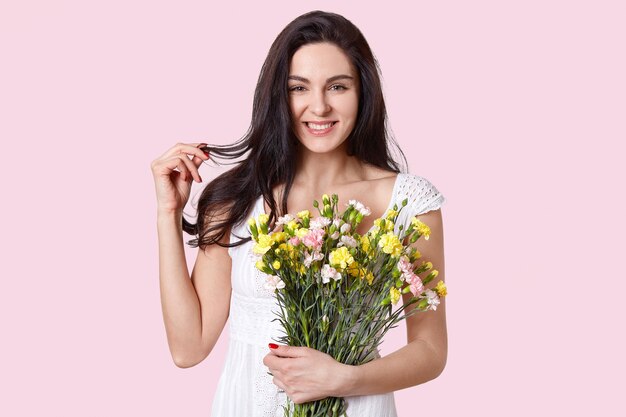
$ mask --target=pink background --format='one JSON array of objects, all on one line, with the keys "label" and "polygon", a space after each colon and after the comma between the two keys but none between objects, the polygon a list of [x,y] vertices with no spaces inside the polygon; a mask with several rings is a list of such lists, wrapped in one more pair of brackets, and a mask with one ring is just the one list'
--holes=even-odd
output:
[{"label": "pink background", "polygon": [[[228,327],[210,357],[193,369],[178,369],[169,356],[159,300],[155,197],[150,162],[177,142],[231,143],[243,135],[249,124],[253,91],[261,64],[275,36],[291,19],[314,8],[342,13],[362,29],[381,65],[391,126],[410,161],[411,172],[430,179],[448,199],[444,209],[450,350],[446,371],[433,382],[395,392],[400,417],[429,416],[624,415],[624,314],[621,294],[624,290],[624,153],[619,143],[626,140],[625,3],[616,1],[440,1],[388,6],[344,1],[245,3],[233,1],[218,5],[205,1],[18,1],[0,4],[0,136],[2,140],[1,276],[0,287],[1,416],[207,416],[228,342]],[[402,325],[385,338],[383,355],[400,347],[406,341]],[[203,165],[201,174],[207,182],[219,171]],[[197,252],[188,249],[190,266]]]}]

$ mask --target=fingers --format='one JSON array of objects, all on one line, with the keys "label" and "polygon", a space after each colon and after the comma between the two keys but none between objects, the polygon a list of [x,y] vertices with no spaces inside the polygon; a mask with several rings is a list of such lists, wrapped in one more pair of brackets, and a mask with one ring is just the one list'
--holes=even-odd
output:
[{"label": "fingers", "polygon": [[199,147],[207,144],[201,143],[194,143],[188,144],[179,142],[171,148],[164,153],[163,157],[166,158],[171,157],[175,155],[182,154],[193,155],[198,157],[204,160],[209,159],[208,157]]},{"label": "fingers", "polygon": [[282,345],[271,344],[269,349],[271,353],[277,356],[286,357],[300,357],[305,356],[307,352],[305,347],[294,346]]},{"label": "fingers", "polygon": [[[188,144],[182,143],[178,143],[168,150],[159,158],[153,162],[153,169],[160,168],[162,175],[168,175],[175,169],[179,170],[181,178],[186,181],[194,179],[198,182],[202,182],[198,169],[204,160],[210,159],[208,154],[199,148],[207,144],[201,143],[194,143]],[[193,156],[190,161],[189,156]]]}]

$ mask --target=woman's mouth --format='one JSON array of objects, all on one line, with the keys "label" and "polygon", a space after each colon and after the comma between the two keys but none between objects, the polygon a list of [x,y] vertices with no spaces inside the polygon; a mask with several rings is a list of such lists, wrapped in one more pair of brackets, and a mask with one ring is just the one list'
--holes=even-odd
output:
[{"label": "woman's mouth", "polygon": [[333,127],[338,122],[334,121],[334,122],[319,123],[309,122],[304,122],[307,129],[312,135],[319,136],[325,135],[332,131]]}]

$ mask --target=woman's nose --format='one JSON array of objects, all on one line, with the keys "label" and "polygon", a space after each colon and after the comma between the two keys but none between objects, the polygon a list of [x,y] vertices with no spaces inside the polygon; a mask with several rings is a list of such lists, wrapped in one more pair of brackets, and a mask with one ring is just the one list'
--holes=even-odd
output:
[{"label": "woman's nose", "polygon": [[330,105],[324,91],[320,91],[313,94],[310,105],[310,110],[315,114],[324,114],[330,112]]}]

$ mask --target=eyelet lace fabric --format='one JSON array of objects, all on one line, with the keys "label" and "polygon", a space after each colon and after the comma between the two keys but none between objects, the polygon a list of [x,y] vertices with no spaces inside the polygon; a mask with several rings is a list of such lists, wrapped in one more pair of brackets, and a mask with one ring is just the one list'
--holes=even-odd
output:
[{"label": "eyelet lace fabric", "polygon": [[[264,288],[266,275],[255,267],[251,252],[253,241],[228,250],[232,261],[232,292],[230,301],[229,328],[229,346],[212,404],[211,417],[282,417],[284,413],[283,407],[286,403],[286,393],[279,391],[262,360],[269,352],[268,343],[275,342],[283,334],[276,315],[279,310],[274,293]],[[399,215],[396,225],[404,224],[405,230],[412,216],[438,209],[445,201],[443,195],[426,179],[412,174],[400,173],[396,180],[389,208],[395,203],[400,207],[403,200],[408,198],[408,204]],[[348,417],[398,417],[393,393],[346,397]],[[247,236],[247,224],[244,222],[232,228],[231,242],[238,241],[237,236]],[[248,217],[262,213],[263,202],[260,196]],[[380,353],[376,352],[375,357],[379,359]]]}]

